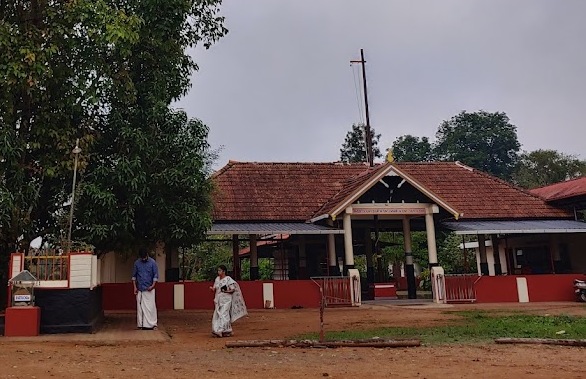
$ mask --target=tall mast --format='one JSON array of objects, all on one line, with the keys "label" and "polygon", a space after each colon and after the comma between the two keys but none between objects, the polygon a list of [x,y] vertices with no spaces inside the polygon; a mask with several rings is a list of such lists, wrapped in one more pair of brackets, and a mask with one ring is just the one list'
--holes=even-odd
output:
[{"label": "tall mast", "polygon": [[369,117],[368,94],[367,87],[366,72],[364,55],[364,51],[362,48],[360,51],[361,57],[361,61],[351,61],[351,63],[360,63],[362,67],[363,89],[364,93],[365,111],[365,118],[366,122],[365,129],[366,157],[370,167],[374,167],[374,161],[373,142],[370,121]]}]

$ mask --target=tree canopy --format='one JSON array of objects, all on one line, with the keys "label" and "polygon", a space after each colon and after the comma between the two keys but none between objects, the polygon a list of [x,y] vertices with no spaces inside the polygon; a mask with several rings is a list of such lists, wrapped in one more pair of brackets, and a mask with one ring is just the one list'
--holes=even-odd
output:
[{"label": "tree canopy", "polygon": [[209,163],[214,156],[207,143],[207,127],[198,120],[190,120],[184,112],[171,109],[170,104],[189,90],[190,75],[198,67],[185,50],[198,45],[210,46],[227,32],[218,13],[221,0],[171,0],[163,2],[152,0],[79,0],[73,1],[18,0],[1,4],[0,39],[0,222],[0,252],[12,251],[19,242],[25,248],[34,236],[57,235],[61,228],[59,221],[66,212],[70,197],[73,161],[71,151],[78,137],[81,145],[79,194],[75,216],[75,236],[104,248],[126,243],[151,242],[161,238],[174,244],[189,243],[199,239],[209,223],[210,198]]},{"label": "tree canopy", "polygon": [[517,165],[520,146],[517,136],[517,130],[504,112],[496,112],[492,113],[481,111],[471,113],[463,111],[450,119],[441,123],[436,134],[435,153],[440,160],[453,161],[460,161],[468,165],[506,180],[510,180]]},{"label": "tree canopy", "polygon": [[519,165],[513,177],[515,183],[521,187],[529,189],[548,185],[586,175],[586,161],[580,160],[575,156],[562,153],[552,150],[544,150],[541,149],[526,153],[521,154]]},{"label": "tree canopy", "polygon": [[132,82],[131,97],[113,97],[111,110],[105,122],[99,128],[99,136],[92,160],[82,178],[80,205],[77,224],[82,226],[77,235],[92,242],[97,248],[125,250],[138,244],[146,244],[162,241],[170,248],[189,246],[200,241],[211,224],[211,199],[210,164],[214,156],[207,142],[208,128],[201,121],[188,118],[185,112],[171,109],[170,103],[185,94],[190,85],[190,73],[198,67],[185,50],[201,42],[207,47],[226,33],[222,18],[216,15],[218,1],[198,1],[174,0],[160,8],[155,0],[138,2],[132,8],[142,19],[138,43],[132,46],[130,59],[126,62],[127,72]]},{"label": "tree canopy", "polygon": [[434,160],[434,148],[427,137],[417,137],[410,135],[404,135],[406,136],[401,136],[395,140],[392,146],[392,151],[394,159],[398,161],[409,162],[422,162]]},{"label": "tree canopy", "polygon": [[[340,160],[345,163],[354,163],[367,162],[367,158],[365,138],[365,126],[361,124],[353,124],[351,131],[347,132],[344,142],[340,151]],[[374,158],[381,158],[382,154],[378,146],[381,135],[375,132],[374,128],[371,128],[373,154]]]},{"label": "tree canopy", "polygon": [[[125,13],[106,0],[79,0],[74,2],[18,1],[3,2],[0,8],[0,51],[0,159],[0,250],[15,249],[19,240],[25,247],[35,234],[53,231],[58,214],[67,198],[65,187],[71,183],[72,158],[71,151],[77,137],[87,146],[94,140],[93,127],[103,119],[106,110],[102,99],[115,90],[113,83],[115,76],[122,87],[129,83],[124,73],[116,73],[112,62],[127,59],[130,46],[138,41],[138,28],[141,22],[139,17]],[[80,167],[84,166],[87,156],[83,154]]]}]

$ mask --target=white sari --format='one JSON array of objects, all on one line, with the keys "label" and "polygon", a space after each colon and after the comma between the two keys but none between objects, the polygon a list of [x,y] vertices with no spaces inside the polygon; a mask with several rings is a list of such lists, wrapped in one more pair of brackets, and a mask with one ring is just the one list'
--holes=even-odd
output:
[{"label": "white sari", "polygon": [[[212,331],[214,335],[221,336],[232,333],[232,328],[231,323],[247,315],[247,310],[239,285],[229,276],[227,276],[222,279],[219,277],[216,278],[213,286],[215,292],[215,296],[214,300],[215,308],[212,321]],[[222,286],[226,286],[230,290],[234,290],[234,293],[226,293],[221,291]]]}]

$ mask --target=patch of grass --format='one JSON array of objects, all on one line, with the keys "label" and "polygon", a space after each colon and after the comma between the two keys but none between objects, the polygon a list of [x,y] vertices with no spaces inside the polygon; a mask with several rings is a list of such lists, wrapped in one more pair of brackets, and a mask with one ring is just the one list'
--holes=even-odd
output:
[{"label": "patch of grass", "polygon": [[[444,343],[467,343],[480,342],[502,337],[521,338],[547,338],[582,339],[586,338],[586,318],[566,315],[545,316],[522,314],[496,315],[481,311],[451,312],[458,315],[458,319],[449,321],[447,325],[431,327],[392,327],[363,330],[354,330],[326,332],[326,338],[330,340],[365,339],[376,337],[395,339],[415,338],[421,339],[423,343],[433,344]],[[318,333],[299,337],[306,339],[317,339]],[[562,334],[555,334],[561,331],[566,331]]]}]

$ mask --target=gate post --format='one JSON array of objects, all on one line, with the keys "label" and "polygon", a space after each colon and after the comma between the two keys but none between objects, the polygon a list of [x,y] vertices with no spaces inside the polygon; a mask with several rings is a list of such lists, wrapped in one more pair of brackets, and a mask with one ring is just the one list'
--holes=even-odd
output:
[{"label": "gate post", "polygon": [[434,303],[446,303],[445,277],[443,268],[439,266],[431,267],[431,279],[433,299]]},{"label": "gate post", "polygon": [[361,290],[360,275],[359,270],[355,269],[348,269],[348,278],[350,282],[351,306],[361,306]]}]

